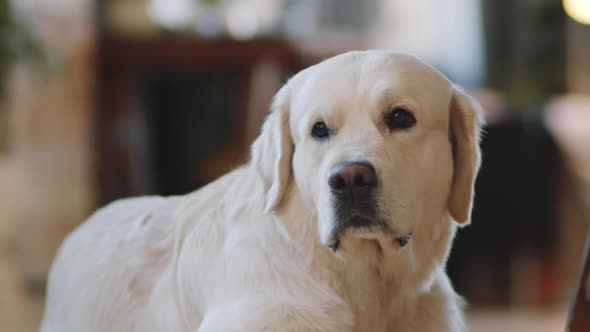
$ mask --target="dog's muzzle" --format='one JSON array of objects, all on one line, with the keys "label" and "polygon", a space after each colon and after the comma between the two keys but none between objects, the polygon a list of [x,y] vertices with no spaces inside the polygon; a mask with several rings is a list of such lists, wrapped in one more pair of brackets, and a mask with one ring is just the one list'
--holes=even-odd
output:
[{"label": "dog's muzzle", "polygon": [[348,227],[367,227],[379,224],[375,196],[375,192],[378,185],[378,178],[374,167],[369,162],[343,162],[335,165],[330,172],[328,182],[333,198],[333,205],[335,217],[335,232],[337,233]]},{"label": "dog's muzzle", "polygon": [[379,231],[392,235],[392,241],[397,243],[400,248],[406,246],[411,238],[412,233],[396,236],[394,232],[378,213],[378,209],[375,197],[378,184],[378,178],[374,167],[369,162],[343,162],[335,165],[331,170],[329,175],[328,182],[332,195],[332,202],[334,210],[335,222],[332,234],[332,242],[327,246],[335,252],[340,248],[340,237],[347,228],[353,228],[366,229],[370,232],[375,231]]}]

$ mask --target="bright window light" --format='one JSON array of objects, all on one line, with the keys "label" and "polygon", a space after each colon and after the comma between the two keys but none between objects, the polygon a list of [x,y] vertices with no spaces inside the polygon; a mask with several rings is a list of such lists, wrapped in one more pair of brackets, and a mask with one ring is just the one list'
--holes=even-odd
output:
[{"label": "bright window light", "polygon": [[149,14],[156,23],[170,30],[182,30],[192,26],[195,22],[196,18],[196,5],[197,1],[189,0],[151,0],[149,4],[148,11]]}]

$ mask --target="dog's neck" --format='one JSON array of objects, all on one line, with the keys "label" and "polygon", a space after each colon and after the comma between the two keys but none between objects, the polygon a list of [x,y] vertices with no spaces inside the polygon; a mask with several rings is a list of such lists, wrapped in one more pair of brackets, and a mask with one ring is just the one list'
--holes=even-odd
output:
[{"label": "dog's neck", "polygon": [[[438,225],[417,226],[414,236],[407,246],[385,255],[381,259],[368,262],[354,258],[342,259],[319,241],[317,213],[311,212],[303,200],[295,184],[291,181],[284,199],[274,213],[276,221],[282,224],[291,238],[310,260],[312,272],[315,277],[327,285],[352,306],[358,317],[387,317],[393,306],[407,307],[409,302],[414,302],[416,294],[428,292],[434,281],[427,278],[434,275],[433,269],[444,269],[445,262],[456,227],[451,223],[448,216],[444,216]],[[427,246],[414,245],[417,240],[427,244]],[[425,261],[423,257],[428,257],[429,261]],[[372,312],[362,312],[368,309]]]}]

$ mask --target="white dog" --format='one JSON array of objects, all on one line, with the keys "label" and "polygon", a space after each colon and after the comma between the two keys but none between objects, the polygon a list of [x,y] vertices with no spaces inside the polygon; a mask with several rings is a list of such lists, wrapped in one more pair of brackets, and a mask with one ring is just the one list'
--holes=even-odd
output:
[{"label": "white dog", "polygon": [[276,95],[272,111],[253,145],[250,162],[196,192],[180,197],[148,197],[118,201],[98,211],[66,239],[56,259],[49,278],[47,304],[41,332],[143,331],[230,332],[279,331],[460,331],[465,329],[461,299],[454,291],[445,272],[445,263],[457,225],[469,224],[474,183],[480,162],[478,143],[481,114],[478,104],[434,69],[409,56],[386,51],[347,52],[309,68],[294,76]]}]

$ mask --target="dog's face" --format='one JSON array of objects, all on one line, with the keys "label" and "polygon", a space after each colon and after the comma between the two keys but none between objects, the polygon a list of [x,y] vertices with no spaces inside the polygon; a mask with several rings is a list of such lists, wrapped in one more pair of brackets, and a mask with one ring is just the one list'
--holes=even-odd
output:
[{"label": "dog's face", "polygon": [[253,160],[269,184],[269,210],[280,202],[287,182],[292,178],[308,208],[317,212],[319,240],[336,251],[342,249],[354,250],[358,243],[370,241],[379,244],[382,250],[394,249],[405,245],[419,224],[441,222],[448,211],[457,222],[465,224],[469,221],[474,180],[479,164],[479,153],[477,145],[478,117],[476,103],[454,87],[440,73],[411,57],[385,51],[350,52],[325,61],[298,74],[276,95],[275,108],[253,148]]}]

